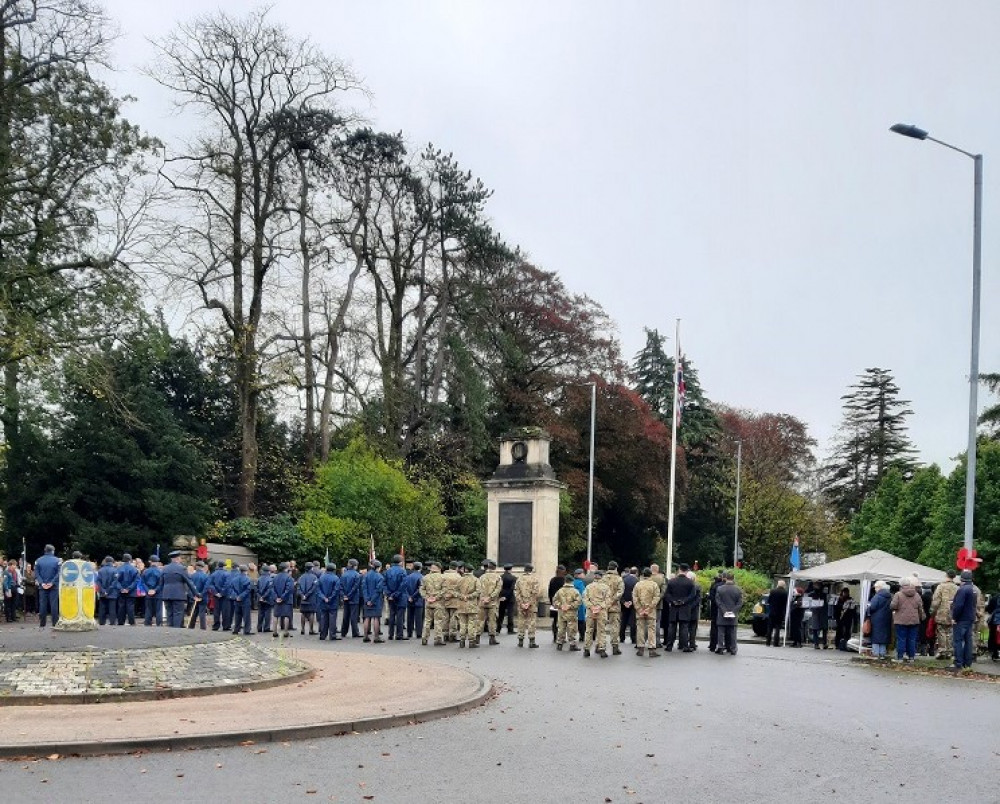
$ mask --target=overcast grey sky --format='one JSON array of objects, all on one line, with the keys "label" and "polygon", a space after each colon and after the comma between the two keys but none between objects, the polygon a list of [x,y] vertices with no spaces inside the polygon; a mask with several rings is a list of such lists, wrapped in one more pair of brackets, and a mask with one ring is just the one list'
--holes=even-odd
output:
[{"label": "overcast grey sky", "polygon": [[[544,268],[556,270],[572,290],[593,296],[614,317],[627,358],[644,345],[643,326],[673,333],[675,318],[682,318],[682,344],[710,398],[734,406],[795,415],[806,421],[824,453],[841,416],[841,394],[867,366],[890,368],[914,410],[910,431],[923,459],[951,468],[951,458],[965,448],[969,370],[973,161],[934,144],[902,138],[887,131],[894,122],[912,122],[969,151],[985,153],[981,370],[999,371],[997,208],[1000,195],[1000,2],[841,1],[836,3],[772,2],[540,2],[276,0],[271,16],[351,64],[375,97],[367,113],[378,126],[445,148],[496,191],[488,209],[497,230]],[[183,131],[162,90],[136,71],[153,56],[147,41],[213,6],[203,1],[104,0],[124,31],[117,50],[117,87],[138,97],[128,116],[167,140]],[[217,6],[240,13],[254,5],[230,0]]]}]

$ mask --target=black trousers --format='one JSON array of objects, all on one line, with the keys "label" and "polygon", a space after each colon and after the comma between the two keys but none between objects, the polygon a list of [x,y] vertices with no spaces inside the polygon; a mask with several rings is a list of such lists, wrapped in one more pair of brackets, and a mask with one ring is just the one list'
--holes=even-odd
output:
[{"label": "black trousers", "polygon": [[690,643],[689,625],[687,621],[675,621],[668,622],[666,638],[664,644],[667,650],[672,650],[676,638],[681,649],[687,648]]},{"label": "black trousers", "polygon": [[98,599],[98,622],[100,626],[106,624],[113,625],[117,624],[117,599],[104,597]]},{"label": "black trousers", "polygon": [[514,629],[513,621],[514,607],[514,602],[512,597],[499,602],[498,611],[498,619],[497,630],[500,631],[502,630],[505,617],[507,622],[507,629],[508,633],[513,633]]},{"label": "black trousers", "polygon": [[360,602],[357,603],[345,602],[343,606],[343,620],[341,628],[341,636],[345,636],[350,627],[352,637],[356,637],[360,636],[359,616],[360,616]]},{"label": "black trousers", "polygon": [[725,625],[719,626],[719,643],[716,649],[728,651],[735,654],[737,650],[736,633],[736,624],[732,625]]},{"label": "black trousers", "polygon": [[415,633],[418,638],[422,635],[423,630],[425,607],[424,605],[417,606],[410,603],[407,607],[407,636],[413,637]]},{"label": "black trousers", "polygon": [[124,625],[127,619],[130,625],[135,625],[135,598],[129,595],[118,597],[117,606],[118,625]]},{"label": "black trousers", "polygon": [[623,606],[621,608],[621,618],[619,638],[619,642],[624,642],[626,631],[628,631],[631,642],[635,645],[636,639],[636,622],[634,606]]},{"label": "black trousers", "polygon": [[768,645],[780,646],[783,627],[783,622],[779,621],[778,622],[768,621],[768,627],[766,641]]},{"label": "black trousers", "polygon": [[259,602],[258,606],[257,629],[258,632],[266,632],[271,630],[272,603]]},{"label": "black trousers", "polygon": [[184,627],[184,614],[186,607],[186,600],[180,599],[173,599],[171,600],[164,600],[159,602],[166,608],[167,627],[178,628]]}]

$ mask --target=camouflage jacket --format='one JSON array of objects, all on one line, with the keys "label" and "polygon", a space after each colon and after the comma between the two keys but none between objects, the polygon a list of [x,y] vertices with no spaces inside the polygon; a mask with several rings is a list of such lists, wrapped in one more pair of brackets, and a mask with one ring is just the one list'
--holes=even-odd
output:
[{"label": "camouflage jacket", "polygon": [[443,589],[442,594],[445,606],[448,608],[457,608],[460,601],[459,592],[459,585],[462,577],[455,569],[449,569],[442,573],[442,583]]},{"label": "camouflage jacket", "polygon": [[948,580],[938,584],[934,591],[930,608],[930,613],[935,619],[937,623],[944,625],[949,625],[953,623],[951,609],[952,603],[959,588],[953,581]]},{"label": "camouflage jacket", "polygon": [[457,587],[459,604],[458,605],[458,612],[464,614],[478,614],[479,600],[480,581],[475,575],[470,572],[461,577]]},{"label": "camouflage jacket", "polygon": [[651,576],[651,580],[657,585],[658,593],[657,608],[661,608],[666,586],[666,578],[664,574],[657,572]]},{"label": "camouflage jacket", "polygon": [[480,577],[479,604],[482,606],[497,606],[502,588],[502,577],[496,570],[489,570]]},{"label": "camouflage jacket", "polygon": [[424,599],[426,605],[433,607],[444,606],[443,589],[443,575],[439,572],[433,571],[424,577],[421,586],[421,595]]},{"label": "camouflage jacket", "polygon": [[578,608],[582,601],[579,591],[571,584],[558,589],[552,599],[552,605],[558,612],[560,617],[566,619],[571,619],[576,621]]},{"label": "camouflage jacket", "polygon": [[612,593],[612,599],[609,605],[619,604],[624,592],[624,581],[620,574],[615,570],[608,570],[603,577],[604,583],[608,586]]},{"label": "camouflage jacket", "polygon": [[515,583],[514,594],[516,602],[520,607],[536,605],[540,594],[540,586],[538,578],[534,573],[525,573],[520,576]]},{"label": "camouflage jacket", "polygon": [[584,604],[587,608],[587,615],[592,616],[600,612],[606,613],[613,600],[613,594],[611,590],[602,578],[594,581],[586,587],[583,597]]},{"label": "camouflage jacket", "polygon": [[658,584],[650,578],[643,578],[633,587],[633,604],[637,617],[655,617],[656,608],[660,598],[660,592]]}]

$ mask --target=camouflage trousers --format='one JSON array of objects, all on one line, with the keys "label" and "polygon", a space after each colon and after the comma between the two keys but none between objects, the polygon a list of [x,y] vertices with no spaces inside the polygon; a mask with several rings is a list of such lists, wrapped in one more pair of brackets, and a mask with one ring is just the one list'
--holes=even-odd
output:
[{"label": "camouflage trousers", "polygon": [[472,613],[459,612],[457,615],[458,623],[458,638],[461,640],[468,640],[470,643],[478,637],[481,631],[481,621],[478,620],[478,612]]},{"label": "camouflage trousers", "polygon": [[656,643],[657,625],[657,621],[654,614],[650,616],[637,616],[637,639],[636,646],[640,648],[648,647],[653,649]]},{"label": "camouflage trousers", "polygon": [[943,655],[950,656],[954,654],[953,637],[953,624],[936,623],[935,627],[936,633],[936,651],[938,656]]},{"label": "camouflage trousers", "polygon": [[425,613],[424,624],[422,634],[422,639],[427,640],[433,629],[434,638],[436,642],[443,640],[443,632],[447,625],[448,621],[448,612],[446,608],[441,606],[427,604],[425,607]]},{"label": "camouflage trousers", "polygon": [[479,627],[477,633],[482,633],[483,629],[484,617],[485,619],[485,626],[490,636],[495,636],[497,632],[497,625],[498,605],[489,605],[487,606],[480,606],[479,611]]},{"label": "camouflage trousers", "polygon": [[460,629],[458,610],[457,607],[449,607],[447,609],[448,616],[445,622],[445,627],[446,637],[449,637],[457,639]]},{"label": "camouflage trousers", "polygon": [[586,620],[586,629],[584,643],[584,649],[590,650],[596,636],[597,642],[596,650],[601,651],[606,651],[607,614],[604,610],[594,613],[588,610]]},{"label": "camouflage trousers", "polygon": [[609,610],[607,616],[607,628],[610,641],[612,645],[616,645],[620,644],[621,611],[620,604],[615,603]]},{"label": "camouflage trousers", "polygon": [[556,638],[557,644],[562,645],[568,641],[571,645],[575,645],[577,641],[578,629],[576,608],[574,607],[570,612],[559,612],[557,619],[557,633]]},{"label": "camouflage trousers", "polygon": [[523,639],[526,634],[531,640],[535,639],[537,620],[537,614],[535,605],[529,605],[525,611],[520,604],[516,604],[516,628],[519,639]]}]

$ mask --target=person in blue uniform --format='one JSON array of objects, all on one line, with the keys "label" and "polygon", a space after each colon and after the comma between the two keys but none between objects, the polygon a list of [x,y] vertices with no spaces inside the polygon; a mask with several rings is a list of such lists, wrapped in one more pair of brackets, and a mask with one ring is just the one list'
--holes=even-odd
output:
[{"label": "person in blue uniform", "polygon": [[135,595],[136,587],[139,581],[139,573],[132,562],[132,556],[125,552],[122,556],[122,561],[117,570],[116,576],[119,593],[117,608],[118,624],[123,626],[127,619],[130,625],[135,626]]},{"label": "person in blue uniform", "polygon": [[272,636],[277,637],[279,628],[285,637],[292,636],[289,632],[292,626],[293,611],[295,590],[295,582],[289,574],[289,565],[286,561],[279,564],[279,571],[274,577],[273,582],[275,629]]},{"label": "person in blue uniform", "polygon": [[162,626],[163,618],[163,607],[160,602],[162,598],[160,594],[162,590],[162,573],[159,556],[155,555],[149,557],[149,566],[141,572],[141,578],[146,590],[144,625],[151,626],[154,618],[157,626]]},{"label": "person in blue uniform", "polygon": [[183,627],[184,614],[189,590],[197,603],[202,600],[184,565],[180,563],[181,551],[177,550],[169,554],[170,561],[163,569],[161,573],[161,586],[158,594],[166,611],[167,625],[172,628],[179,628]]},{"label": "person in blue uniform", "polygon": [[227,592],[222,601],[221,623],[222,629],[227,631],[231,630],[234,613],[233,604],[234,598],[228,594],[228,588],[239,577],[239,566],[233,562],[227,574]]},{"label": "person in blue uniform", "polygon": [[359,623],[361,592],[360,586],[361,577],[357,570],[358,564],[357,559],[350,559],[341,578],[341,591],[343,607],[343,620],[340,633],[343,638],[350,627],[352,637],[360,637]]},{"label": "person in blue uniform", "polygon": [[382,612],[384,607],[386,587],[384,577],[380,571],[381,562],[374,560],[370,564],[367,572],[361,579],[361,596],[363,605],[364,625],[364,642],[372,641],[369,635],[374,634],[374,643],[384,643],[380,632]]},{"label": "person in blue uniform", "polygon": [[304,635],[308,623],[310,636],[317,633],[315,628],[316,598],[318,579],[313,570],[313,562],[307,562],[302,573],[296,582],[300,601],[300,634]]},{"label": "person in blue uniform", "polygon": [[272,566],[265,564],[261,564],[260,573],[256,583],[256,591],[258,608],[257,623],[257,633],[271,632],[271,614],[274,602]]},{"label": "person in blue uniform", "polygon": [[195,562],[195,571],[190,578],[196,590],[190,622],[188,628],[194,629],[196,621],[200,621],[200,630],[207,630],[207,591],[210,578],[206,570],[206,564],[202,559]]},{"label": "person in blue uniform", "polygon": [[119,594],[113,557],[106,555],[97,574],[98,610],[98,625],[115,625],[117,621],[117,602]]},{"label": "person in blue uniform", "polygon": [[230,574],[225,569],[224,561],[216,561],[215,569],[210,576],[207,591],[213,604],[213,623],[212,630],[217,631],[221,629],[223,602],[225,598]]},{"label": "person in blue uniform", "polygon": [[228,588],[228,596],[231,602],[233,614],[233,634],[239,634],[242,629],[244,635],[251,635],[250,623],[251,619],[251,601],[250,594],[253,584],[247,573],[248,569],[247,565],[238,565],[237,573],[230,581]]},{"label": "person in blue uniform", "polygon": [[35,578],[37,589],[37,599],[40,627],[45,627],[48,615],[53,626],[58,622],[59,616],[58,600],[60,560],[54,555],[55,549],[53,545],[45,545],[43,555],[37,559],[34,566]]},{"label": "person in blue uniform", "polygon": [[316,602],[319,619],[319,637],[321,641],[326,640],[328,636],[333,641],[337,641],[337,614],[341,600],[341,583],[336,571],[336,566],[333,562],[326,564],[326,569],[320,577],[316,589]]},{"label": "person in blue uniform", "polygon": [[420,591],[423,578],[421,561],[414,561],[410,571],[404,580],[404,592],[406,603],[406,621],[407,638],[412,638],[415,632],[418,637],[423,633],[424,608],[425,603]]},{"label": "person in blue uniform", "polygon": [[389,613],[388,626],[388,638],[399,640],[404,638],[405,617],[407,609],[407,598],[404,587],[408,572],[402,567],[403,559],[401,555],[394,555],[391,562],[391,566],[385,571],[384,578]]}]

